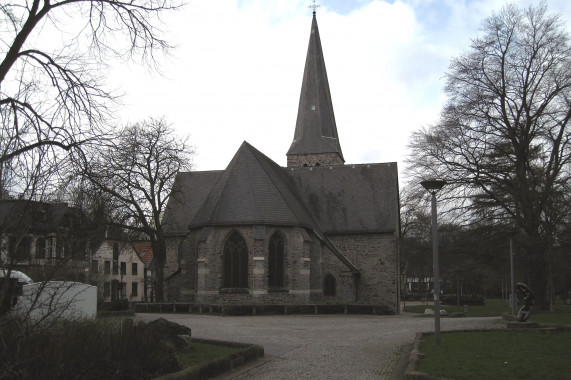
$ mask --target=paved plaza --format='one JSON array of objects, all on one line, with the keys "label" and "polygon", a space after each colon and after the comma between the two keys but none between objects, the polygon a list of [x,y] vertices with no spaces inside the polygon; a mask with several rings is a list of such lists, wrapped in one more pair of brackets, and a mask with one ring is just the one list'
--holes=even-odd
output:
[{"label": "paved plaza", "polygon": [[[240,317],[185,314],[137,314],[137,320],[150,321],[161,317],[191,328],[193,337],[199,338],[232,341],[262,345],[265,350],[265,357],[253,364],[219,378],[224,379],[388,379],[398,378],[393,371],[414,340],[417,331],[434,331],[434,320],[404,313],[396,316],[353,315],[311,315],[245,316]],[[499,318],[470,318],[441,318],[441,331],[465,329],[499,327]],[[445,335],[441,341],[445,343]]]}]

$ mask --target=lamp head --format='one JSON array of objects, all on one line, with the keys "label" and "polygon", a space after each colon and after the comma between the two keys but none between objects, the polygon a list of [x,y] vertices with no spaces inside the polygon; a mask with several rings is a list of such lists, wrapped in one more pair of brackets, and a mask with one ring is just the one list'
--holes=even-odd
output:
[{"label": "lamp head", "polygon": [[439,191],[442,187],[446,185],[446,181],[442,180],[433,179],[429,180],[426,180],[421,182],[420,184],[429,192],[433,194],[434,194]]}]

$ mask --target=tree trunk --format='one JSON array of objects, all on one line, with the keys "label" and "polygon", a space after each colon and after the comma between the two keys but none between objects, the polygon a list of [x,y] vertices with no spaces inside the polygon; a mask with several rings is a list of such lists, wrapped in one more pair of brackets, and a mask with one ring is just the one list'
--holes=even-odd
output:
[{"label": "tree trunk", "polygon": [[164,287],[164,269],[166,262],[166,242],[164,236],[159,232],[156,240],[152,243],[153,247],[153,255],[155,263],[156,277],[156,298],[157,302],[164,302],[165,298]]},{"label": "tree trunk", "polygon": [[528,246],[525,253],[527,260],[522,261],[526,267],[524,270],[525,276],[523,281],[530,287],[534,294],[534,309],[545,311],[549,310],[550,304],[548,294],[548,274],[547,272],[548,268],[546,258],[546,247],[541,242],[536,240]]},{"label": "tree trunk", "polygon": [[156,275],[155,290],[156,302],[164,302],[164,265],[159,265],[156,261],[155,264],[155,271]]}]

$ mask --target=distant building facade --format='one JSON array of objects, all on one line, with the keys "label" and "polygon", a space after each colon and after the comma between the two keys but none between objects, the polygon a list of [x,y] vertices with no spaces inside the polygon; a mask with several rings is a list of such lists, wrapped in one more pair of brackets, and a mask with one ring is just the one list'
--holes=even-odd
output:
[{"label": "distant building facade", "polygon": [[130,302],[144,302],[153,300],[153,278],[147,265],[152,259],[152,251],[147,249],[150,243],[146,241],[134,242],[117,239],[103,239],[95,249],[91,257],[90,272],[90,283],[98,285],[98,301],[103,302],[111,302],[121,299],[126,299]]},{"label": "distant building facade", "polygon": [[36,281],[41,281],[54,273],[54,268],[59,268],[55,272],[56,278],[46,278],[51,280],[56,279],[63,279],[79,281],[85,280],[85,261],[87,234],[85,221],[80,211],[63,203],[49,203],[24,200],[0,200],[0,266],[20,270]]},{"label": "distant building facade", "polygon": [[317,22],[314,13],[311,29],[294,138],[287,154],[287,167],[281,167],[248,143],[243,143],[225,170],[178,173],[173,190],[173,194],[163,217],[169,240],[167,252],[168,298],[172,301],[227,303],[312,303],[316,302],[357,303],[379,305],[391,312],[398,312],[399,296],[399,248],[400,224],[397,167],[396,163],[345,165],[335,121]]}]

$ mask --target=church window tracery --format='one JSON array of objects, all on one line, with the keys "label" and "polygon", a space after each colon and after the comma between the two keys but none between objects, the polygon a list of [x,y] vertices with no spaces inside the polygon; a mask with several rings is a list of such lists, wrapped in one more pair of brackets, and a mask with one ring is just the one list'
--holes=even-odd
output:
[{"label": "church window tracery", "polygon": [[271,236],[269,243],[268,272],[268,284],[269,288],[280,288],[285,286],[284,263],[284,238],[280,233],[276,232]]},{"label": "church window tracery", "polygon": [[223,287],[228,288],[248,288],[248,253],[246,243],[240,234],[234,231],[228,238],[224,246],[223,257]]}]

